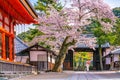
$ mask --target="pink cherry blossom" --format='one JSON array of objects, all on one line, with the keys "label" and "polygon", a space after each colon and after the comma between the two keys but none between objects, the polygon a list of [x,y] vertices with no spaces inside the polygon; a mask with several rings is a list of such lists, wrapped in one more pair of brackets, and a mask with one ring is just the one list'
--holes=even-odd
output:
[{"label": "pink cherry blossom", "polygon": [[[39,16],[39,17],[38,21],[40,22],[40,26],[37,28],[41,31],[45,33],[45,35],[37,37],[33,40],[33,42],[44,41],[46,41],[46,43],[51,45],[55,47],[53,48],[58,48],[58,46],[61,47],[62,43],[66,36],[70,36],[68,42],[71,42],[74,38],[77,42],[76,44],[80,43],[84,43],[91,48],[94,48],[96,42],[96,38],[94,37],[89,37],[89,38],[84,36],[80,36],[81,33],[82,35],[82,31],[81,27],[85,27],[83,26],[88,25],[92,22],[89,19],[96,17],[100,19],[99,20],[104,17],[104,18],[108,18],[113,20],[114,18],[114,16],[110,8],[107,4],[102,1],[104,0],[71,0],[72,2],[72,7],[68,8],[64,8],[59,12],[55,9],[52,6],[51,9],[49,11],[49,15],[47,15]],[[106,23],[101,22],[101,23],[106,26],[102,27],[106,29],[110,27],[111,27],[110,23]],[[56,39],[52,41],[48,40],[50,39],[45,39],[48,37],[53,37]],[[69,49],[75,47],[76,45],[72,46],[70,46]]]}]

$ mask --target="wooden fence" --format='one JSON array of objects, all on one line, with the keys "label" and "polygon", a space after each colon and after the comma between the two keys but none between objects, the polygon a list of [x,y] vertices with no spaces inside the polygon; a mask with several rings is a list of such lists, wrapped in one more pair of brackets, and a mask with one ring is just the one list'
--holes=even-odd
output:
[{"label": "wooden fence", "polygon": [[24,64],[19,64],[21,63],[17,64],[19,63],[6,62],[0,61],[0,74],[26,74],[24,73],[28,74],[32,74],[30,73],[35,72],[36,68],[30,65]]}]

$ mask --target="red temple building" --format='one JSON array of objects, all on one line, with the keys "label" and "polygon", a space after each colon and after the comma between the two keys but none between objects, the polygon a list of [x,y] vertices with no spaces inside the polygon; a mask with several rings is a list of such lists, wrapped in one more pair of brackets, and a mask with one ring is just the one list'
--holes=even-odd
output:
[{"label": "red temple building", "polygon": [[37,22],[35,20],[37,17],[37,15],[31,5],[29,1],[27,0],[0,0],[0,4],[1,2],[0,7],[0,59],[3,60],[14,61],[14,37],[15,37],[14,33],[14,29],[15,25],[20,24],[28,24]]}]

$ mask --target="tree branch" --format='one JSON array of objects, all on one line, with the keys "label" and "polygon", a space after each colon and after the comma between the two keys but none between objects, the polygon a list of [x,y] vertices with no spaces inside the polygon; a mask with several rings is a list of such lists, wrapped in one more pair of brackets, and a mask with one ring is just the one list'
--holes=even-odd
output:
[{"label": "tree branch", "polygon": [[85,13],[81,16],[79,14],[79,22],[82,18],[83,17],[88,14],[97,9],[95,8]]},{"label": "tree branch", "polygon": [[70,42],[66,43],[66,46],[70,46],[75,44],[77,41],[73,39],[72,42]]}]

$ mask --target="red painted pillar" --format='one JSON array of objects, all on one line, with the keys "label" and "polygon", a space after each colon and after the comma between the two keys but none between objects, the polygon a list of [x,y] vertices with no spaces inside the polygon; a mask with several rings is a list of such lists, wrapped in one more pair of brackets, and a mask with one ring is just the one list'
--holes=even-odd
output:
[{"label": "red painted pillar", "polygon": [[12,56],[13,62],[15,58],[14,47],[14,36],[12,39]]},{"label": "red painted pillar", "polygon": [[9,39],[9,60],[12,61],[13,61],[13,52],[12,48],[13,48],[12,38],[10,36]]},{"label": "red painted pillar", "polygon": [[6,54],[5,41],[5,33],[2,33],[2,58],[6,60]]}]

